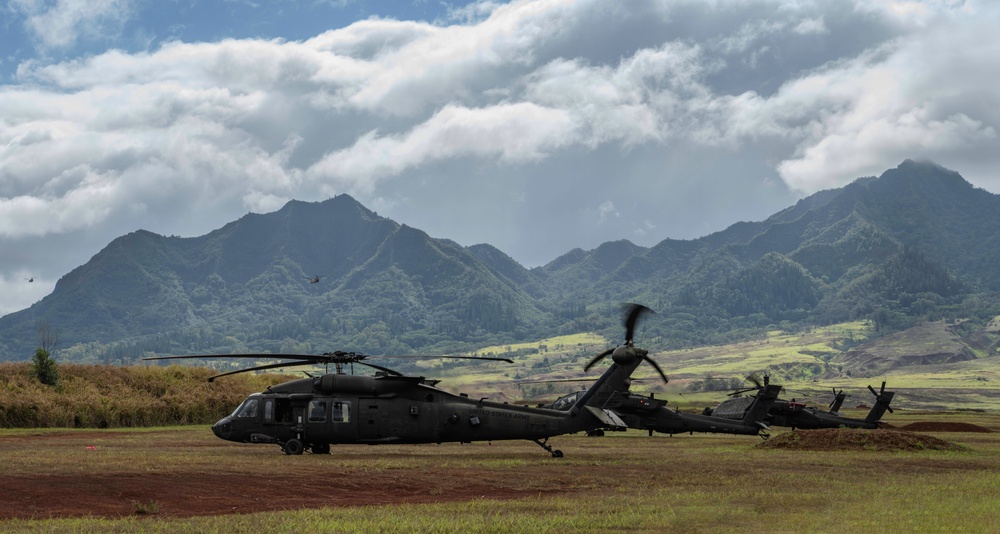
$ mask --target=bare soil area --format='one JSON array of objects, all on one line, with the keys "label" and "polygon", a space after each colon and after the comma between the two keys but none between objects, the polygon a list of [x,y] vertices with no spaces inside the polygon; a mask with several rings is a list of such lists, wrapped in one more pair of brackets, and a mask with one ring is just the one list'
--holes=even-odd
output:
[{"label": "bare soil area", "polygon": [[[0,438],[0,450],[32,451],[56,457],[45,471],[36,474],[20,466],[0,474],[0,520],[78,517],[122,517],[156,513],[158,518],[250,513],[311,508],[469,501],[482,498],[511,499],[537,495],[567,494],[594,486],[593,477],[610,477],[609,468],[597,467],[585,476],[570,477],[557,459],[537,466],[530,463],[549,459],[547,453],[520,445],[529,464],[506,466],[501,470],[484,468],[474,459],[485,451],[481,449],[453,452],[432,444],[418,453],[426,467],[386,468],[413,448],[401,452],[391,446],[336,448],[333,455],[286,456],[274,446],[228,444],[208,435],[201,447],[210,455],[221,455],[234,465],[206,465],[206,460],[185,440],[152,438],[148,432],[131,436],[125,431],[114,436],[119,443],[135,439],[141,442],[131,453],[139,457],[165,452],[176,460],[148,467],[122,467],[122,459],[103,465],[102,457],[117,456],[128,447],[121,445],[86,446],[108,436],[100,431],[49,432]],[[370,458],[371,468],[364,466]]]},{"label": "bare soil area", "polygon": [[935,437],[894,429],[873,429],[875,430],[839,428],[788,432],[759,444],[758,447],[818,451],[869,450],[883,451],[959,450],[963,447]]},{"label": "bare soil area", "polygon": [[460,501],[487,496],[497,499],[519,498],[536,492],[498,487],[490,482],[471,482],[477,479],[467,471],[459,470],[449,476],[439,472],[426,474],[439,480],[442,475],[451,477],[454,483],[441,492],[427,492],[426,480],[408,474],[401,478],[390,473],[376,473],[362,480],[320,480],[308,474],[271,475],[186,473],[182,475],[140,475],[0,477],[4,495],[0,502],[0,519],[99,516],[116,517],[135,515],[155,503],[158,515],[181,516],[215,515],[324,507]]},{"label": "bare soil area", "polygon": [[899,428],[902,430],[913,432],[965,432],[988,433],[994,431],[976,424],[959,422],[914,422]]}]

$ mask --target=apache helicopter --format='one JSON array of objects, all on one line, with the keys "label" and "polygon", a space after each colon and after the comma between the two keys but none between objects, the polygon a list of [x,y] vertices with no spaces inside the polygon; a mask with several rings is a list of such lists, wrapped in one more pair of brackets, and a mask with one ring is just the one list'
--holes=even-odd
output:
[{"label": "apache helicopter", "polygon": [[[842,389],[839,393],[834,389],[835,397],[830,406],[831,411],[824,411],[814,407],[810,407],[800,402],[777,399],[768,412],[766,420],[770,425],[804,429],[841,428],[839,427],[872,429],[878,428],[881,418],[886,411],[894,413],[890,405],[895,392],[885,390],[886,382],[883,381],[879,392],[869,385],[868,388],[877,400],[865,420],[841,416],[837,412],[846,397]],[[722,402],[715,408],[706,408],[703,415],[732,419],[740,418],[754,397],[741,397],[741,393],[771,387],[768,376],[764,376],[763,385],[752,375],[747,379],[755,383],[755,387],[737,391],[730,394],[732,398]]]},{"label": "apache helicopter", "polygon": [[[651,393],[648,397],[630,392],[626,383],[626,390],[616,392],[603,407],[612,411],[630,428],[648,431],[651,436],[655,432],[667,434],[692,433],[696,432],[753,435],[758,435],[764,439],[768,438],[767,414],[774,404],[781,387],[772,385],[763,388],[751,397],[752,401],[746,408],[742,417],[735,419],[704,415],[683,413],[666,407],[668,401],[655,398]],[[552,404],[552,408],[564,410],[572,406],[584,391],[579,391],[560,398]],[[591,435],[603,435],[603,430],[598,429],[589,433]]]},{"label": "apache helicopter", "polygon": [[[624,429],[626,425],[613,411],[602,408],[617,391],[623,390],[633,371],[645,360],[660,370],[645,350],[634,346],[632,340],[635,324],[650,309],[634,303],[626,307],[624,317],[626,333],[624,344],[597,355],[595,361],[610,355],[614,362],[590,388],[565,410],[520,406],[457,395],[437,388],[422,377],[406,376],[389,368],[365,362],[368,356],[349,352],[338,352],[315,355],[262,354],[177,356],[145,358],[151,360],[190,358],[278,358],[291,361],[258,366],[214,375],[209,381],[232,374],[283,367],[334,363],[336,373],[290,381],[251,395],[229,415],[213,425],[212,430],[219,438],[242,443],[267,443],[279,445],[286,454],[297,455],[308,449],[315,454],[328,454],[332,444],[408,444],[526,439],[535,443],[557,458],[564,455],[546,442],[552,436],[598,429]],[[343,374],[343,366],[354,362],[380,371],[374,377]]]}]

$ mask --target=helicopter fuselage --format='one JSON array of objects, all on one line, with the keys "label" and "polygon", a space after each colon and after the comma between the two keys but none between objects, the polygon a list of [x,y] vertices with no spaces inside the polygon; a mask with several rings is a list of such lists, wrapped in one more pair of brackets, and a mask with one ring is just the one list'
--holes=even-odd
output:
[{"label": "helicopter fuselage", "polygon": [[515,439],[541,440],[553,436],[608,426],[588,411],[574,412],[499,403],[447,392],[421,382],[419,377],[380,376],[376,377],[328,374],[321,377],[295,380],[249,396],[234,412],[213,425],[213,432],[222,439],[247,443],[275,443],[284,446],[294,440],[291,453],[296,454],[303,448],[310,448],[315,452],[327,452],[330,444],[405,444],[484,441]]}]

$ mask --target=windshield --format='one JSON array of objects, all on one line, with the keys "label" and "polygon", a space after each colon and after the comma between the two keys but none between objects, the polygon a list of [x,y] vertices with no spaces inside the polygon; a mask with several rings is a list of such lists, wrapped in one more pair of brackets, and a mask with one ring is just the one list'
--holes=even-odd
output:
[{"label": "windshield", "polygon": [[256,417],[258,412],[259,399],[255,398],[248,398],[233,412],[232,417],[247,418]]}]

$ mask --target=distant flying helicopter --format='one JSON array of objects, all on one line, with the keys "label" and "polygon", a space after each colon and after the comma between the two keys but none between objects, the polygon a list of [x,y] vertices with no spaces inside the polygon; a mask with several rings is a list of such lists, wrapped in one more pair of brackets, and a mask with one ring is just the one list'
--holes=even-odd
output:
[{"label": "distant flying helicopter", "polygon": [[316,275],[312,277],[307,276],[303,278],[307,279],[311,284],[315,284],[319,283],[320,279],[326,275]]}]

